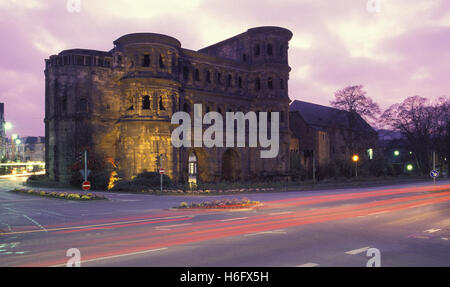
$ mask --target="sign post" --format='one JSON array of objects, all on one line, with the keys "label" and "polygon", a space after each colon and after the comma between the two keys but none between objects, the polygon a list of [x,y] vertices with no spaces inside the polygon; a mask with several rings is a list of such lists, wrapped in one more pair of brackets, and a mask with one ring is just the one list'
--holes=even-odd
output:
[{"label": "sign post", "polygon": [[165,171],[164,168],[160,168],[159,170],[160,176],[160,189],[162,193],[163,190],[163,175]]}]

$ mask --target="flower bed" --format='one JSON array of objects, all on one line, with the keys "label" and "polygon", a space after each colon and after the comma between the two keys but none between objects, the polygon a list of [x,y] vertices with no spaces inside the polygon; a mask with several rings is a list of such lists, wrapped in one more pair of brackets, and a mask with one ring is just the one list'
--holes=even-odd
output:
[{"label": "flower bed", "polygon": [[199,203],[195,202],[189,203],[185,202],[181,202],[179,206],[174,207],[180,209],[243,209],[255,207],[262,204],[258,201],[252,201],[244,198],[242,199],[226,199],[222,200],[206,201]]},{"label": "flower bed", "polygon": [[36,190],[19,189],[15,189],[10,192],[40,196],[46,197],[63,199],[70,200],[89,201],[87,200],[99,200],[108,199],[102,195],[100,195],[92,193],[82,194],[66,192],[53,192]]},{"label": "flower bed", "polygon": [[194,190],[186,189],[163,189],[162,193],[159,189],[144,189],[140,192],[144,194],[167,195],[211,195],[234,194],[240,193],[263,192],[273,192],[277,190],[274,188],[237,188],[235,189],[198,189]]}]

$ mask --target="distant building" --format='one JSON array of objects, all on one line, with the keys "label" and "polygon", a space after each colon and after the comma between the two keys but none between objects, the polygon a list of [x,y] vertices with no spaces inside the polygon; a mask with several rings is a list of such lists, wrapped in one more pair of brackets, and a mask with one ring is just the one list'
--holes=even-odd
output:
[{"label": "distant building", "polygon": [[0,160],[4,159],[6,155],[6,134],[5,125],[4,108],[4,103],[0,103]]},{"label": "distant building", "polygon": [[30,136],[21,138],[19,137],[13,141],[12,139],[6,138],[6,152],[5,156],[8,161],[18,161],[22,162],[35,161],[45,161],[45,137],[36,137]]},{"label": "distant building", "polygon": [[290,152],[299,154],[305,168],[311,169],[313,158],[315,159],[316,167],[318,169],[325,166],[334,160],[341,160],[350,159],[352,155],[349,146],[350,135],[353,135],[354,152],[363,158],[368,156],[367,150],[375,148],[377,141],[377,132],[363,119],[357,114],[354,125],[351,130],[349,122],[349,112],[329,107],[296,100],[290,104],[290,129],[291,133],[290,148]]}]

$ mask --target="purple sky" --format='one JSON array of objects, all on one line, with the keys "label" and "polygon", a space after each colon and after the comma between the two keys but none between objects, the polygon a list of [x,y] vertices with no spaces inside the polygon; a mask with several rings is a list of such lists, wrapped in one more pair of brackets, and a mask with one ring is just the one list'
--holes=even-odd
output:
[{"label": "purple sky", "polygon": [[109,51],[113,46],[112,41],[124,34],[138,32],[151,32],[167,34],[180,40],[183,47],[196,50],[240,33],[257,26],[281,26],[290,29],[294,35],[290,43],[289,56],[291,71],[289,85],[290,98],[328,105],[336,90],[348,85],[363,84],[367,92],[383,109],[410,96],[419,95],[432,99],[449,94],[450,82],[450,0],[380,0],[381,11],[377,12],[366,8],[367,0],[286,0],[226,0],[184,0],[144,1],[122,0],[81,0],[81,12],[69,12],[66,6],[67,0],[0,0],[0,34],[2,39],[0,58],[0,102],[6,102],[6,117],[15,127],[9,132],[25,136],[44,135],[44,59],[65,49],[76,48],[85,48]]}]

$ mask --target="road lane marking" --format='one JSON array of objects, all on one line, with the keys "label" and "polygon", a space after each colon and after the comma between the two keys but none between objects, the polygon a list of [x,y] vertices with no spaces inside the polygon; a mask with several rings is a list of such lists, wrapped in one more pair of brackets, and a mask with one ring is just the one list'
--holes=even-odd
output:
[{"label": "road lane marking", "polygon": [[345,252],[345,253],[350,255],[354,255],[365,252],[366,251],[371,247],[369,246],[368,246],[361,248],[352,250],[350,251]]},{"label": "road lane marking", "polygon": [[449,239],[445,237],[443,237],[440,239],[448,241]]},{"label": "road lane marking", "polygon": [[386,210],[386,211],[375,212],[373,213],[367,214],[370,215],[376,215],[390,212]]},{"label": "road lane marking", "polygon": [[286,231],[284,229],[280,229],[278,230],[264,231],[260,232],[245,234],[244,235],[245,237],[250,236],[258,235],[271,234],[286,234]]},{"label": "road lane marking", "polygon": [[[153,249],[141,251],[129,253],[122,254],[109,256],[100,257],[86,260],[81,260],[80,263],[81,264],[89,262],[105,260],[117,258],[127,256],[137,255],[147,253],[165,250],[169,249],[166,247],[164,248]],[[62,267],[66,266],[66,263],[63,264],[53,265],[49,267]]]},{"label": "road lane marking", "polygon": [[283,212],[269,213],[269,215],[281,215],[286,214],[293,213],[293,211],[285,211]]},{"label": "road lane marking", "polygon": [[301,265],[295,266],[298,267],[314,267],[319,266],[319,264],[310,262],[311,263],[306,263]]},{"label": "road lane marking", "polygon": [[174,228],[184,226],[192,225],[192,223],[187,223],[185,224],[179,224],[173,225],[159,226],[155,227],[155,229],[162,230],[171,230],[169,229]]},{"label": "road lane marking", "polygon": [[47,230],[40,224],[35,220],[28,216],[24,214],[22,215],[29,220],[37,226],[41,228],[43,230],[47,232]]},{"label": "road lane marking", "polygon": [[436,229],[438,228],[434,229],[429,229],[424,231],[425,233],[429,233],[429,234],[442,230],[440,229]]},{"label": "road lane marking", "polygon": [[[182,215],[180,216],[174,216],[166,217],[154,218],[138,220],[125,221],[115,222],[106,223],[102,224],[98,224],[79,226],[74,226],[55,228],[44,230],[47,231],[60,231],[65,230],[76,229],[81,230],[89,228],[96,227],[110,226],[126,224],[143,222],[147,222],[151,223],[153,221],[168,219],[184,218],[188,219],[192,219],[192,217]],[[0,235],[20,234],[31,233],[40,232],[45,231],[40,229],[38,230],[33,230],[19,231],[4,233],[0,233]]]},{"label": "road lane marking", "polygon": [[239,220],[247,219],[249,217],[242,217],[241,218],[237,218],[225,219],[219,221],[224,222]]}]

